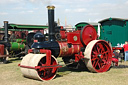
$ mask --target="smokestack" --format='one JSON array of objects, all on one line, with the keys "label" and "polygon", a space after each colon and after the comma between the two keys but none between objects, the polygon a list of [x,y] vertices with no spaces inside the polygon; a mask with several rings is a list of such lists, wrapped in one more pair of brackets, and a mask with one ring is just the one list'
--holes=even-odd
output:
[{"label": "smokestack", "polygon": [[48,28],[49,32],[49,41],[55,41],[55,33],[54,20],[54,8],[56,7],[52,6],[47,6],[48,10],[48,18],[49,30]]},{"label": "smokestack", "polygon": [[4,37],[5,42],[9,42],[8,37],[8,21],[4,21],[4,25],[5,33],[5,39]]}]

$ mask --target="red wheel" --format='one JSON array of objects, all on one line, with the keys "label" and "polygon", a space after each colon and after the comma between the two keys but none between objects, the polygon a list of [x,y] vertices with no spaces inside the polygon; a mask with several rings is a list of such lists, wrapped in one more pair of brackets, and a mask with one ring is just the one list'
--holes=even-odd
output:
[{"label": "red wheel", "polygon": [[87,46],[85,50],[85,53],[84,54],[87,59],[88,57],[88,60],[86,60],[86,64],[88,69],[93,72],[105,72],[110,68],[112,60],[112,52],[111,48],[107,42],[102,40],[94,40],[90,42]]},{"label": "red wheel", "polygon": [[[41,69],[37,70],[39,75],[42,80],[50,80],[54,78],[56,74],[57,70],[57,68],[48,68],[44,69]],[[39,62],[38,66],[46,66],[46,56],[42,58]],[[49,65],[57,65],[56,59],[53,57],[51,59],[51,64]]]},{"label": "red wheel", "polygon": [[[23,68],[21,66],[21,71],[25,77],[26,77],[34,79],[43,80],[41,81],[46,80],[50,80],[54,78],[56,76],[57,68],[53,67],[55,68],[40,68],[36,70],[37,69]],[[41,66],[46,66],[46,54],[27,54],[23,59],[21,62],[21,65],[30,67]],[[57,65],[58,64],[56,59],[52,56],[51,57],[51,64],[49,65]]]}]

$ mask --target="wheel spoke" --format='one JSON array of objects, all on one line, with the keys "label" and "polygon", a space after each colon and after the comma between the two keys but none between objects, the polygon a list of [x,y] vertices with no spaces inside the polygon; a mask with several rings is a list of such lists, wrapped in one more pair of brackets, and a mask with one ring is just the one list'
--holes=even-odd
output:
[{"label": "wheel spoke", "polygon": [[43,74],[44,78],[46,76],[46,72],[44,70]]},{"label": "wheel spoke", "polygon": [[108,51],[105,51],[101,54],[105,54],[109,52]]},{"label": "wheel spoke", "polygon": [[[55,68],[52,68],[52,73],[55,73],[57,69],[58,68],[53,67]],[[56,62],[54,62],[50,65],[56,65]]]},{"label": "wheel spoke", "polygon": [[98,63],[99,68],[101,68],[100,64]]},{"label": "wheel spoke", "polygon": [[93,54],[97,55],[98,53],[94,51],[93,50]]},{"label": "wheel spoke", "polygon": [[94,66],[96,61],[93,61],[93,66]]},{"label": "wheel spoke", "polygon": [[97,60],[94,66],[96,69],[96,67],[99,62],[99,60]]},{"label": "wheel spoke", "polygon": [[99,54],[100,50],[100,49],[97,45],[97,51]]},{"label": "wheel spoke", "polygon": [[90,60],[94,61],[98,58],[93,58]]},{"label": "wheel spoke", "polygon": [[100,49],[104,51],[105,50],[103,44],[99,43],[99,47],[102,48]]},{"label": "wheel spoke", "polygon": [[106,60],[102,60],[104,65],[108,64],[107,63],[107,61]]},{"label": "wheel spoke", "polygon": [[106,54],[105,57],[104,55],[102,59],[107,60],[108,58],[108,56]]}]

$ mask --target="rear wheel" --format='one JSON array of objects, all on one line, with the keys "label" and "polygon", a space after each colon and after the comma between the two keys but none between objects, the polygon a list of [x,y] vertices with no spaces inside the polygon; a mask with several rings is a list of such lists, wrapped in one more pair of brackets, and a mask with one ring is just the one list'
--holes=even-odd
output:
[{"label": "rear wheel", "polygon": [[87,58],[85,62],[88,69],[92,72],[107,72],[105,71],[109,70],[110,66],[111,66],[112,58],[112,53],[111,48],[107,42],[102,40],[94,40],[90,42],[87,46],[84,53],[85,57]]}]

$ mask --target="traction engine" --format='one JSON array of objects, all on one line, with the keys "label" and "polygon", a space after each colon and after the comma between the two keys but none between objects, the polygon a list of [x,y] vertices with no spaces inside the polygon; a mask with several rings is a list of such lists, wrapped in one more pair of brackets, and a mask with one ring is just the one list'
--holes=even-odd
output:
[{"label": "traction engine", "polygon": [[78,29],[74,31],[70,32],[67,32],[62,26],[58,31],[54,21],[54,6],[48,6],[48,12],[49,34],[49,38],[46,42],[44,35],[40,33],[36,33],[34,36],[34,42],[31,47],[33,48],[28,51],[29,54],[28,54],[24,57],[19,65],[21,69],[21,71],[25,77],[41,80],[50,80],[54,78],[56,74],[58,68],[62,67],[63,66],[59,65],[56,58],[61,56],[64,62],[68,68],[77,69],[83,69],[87,68],[90,71],[99,73],[108,71],[109,67],[110,68],[112,60],[112,52],[111,48],[107,42],[103,40],[97,40],[97,33],[94,27],[90,25],[83,27],[85,28]]}]

